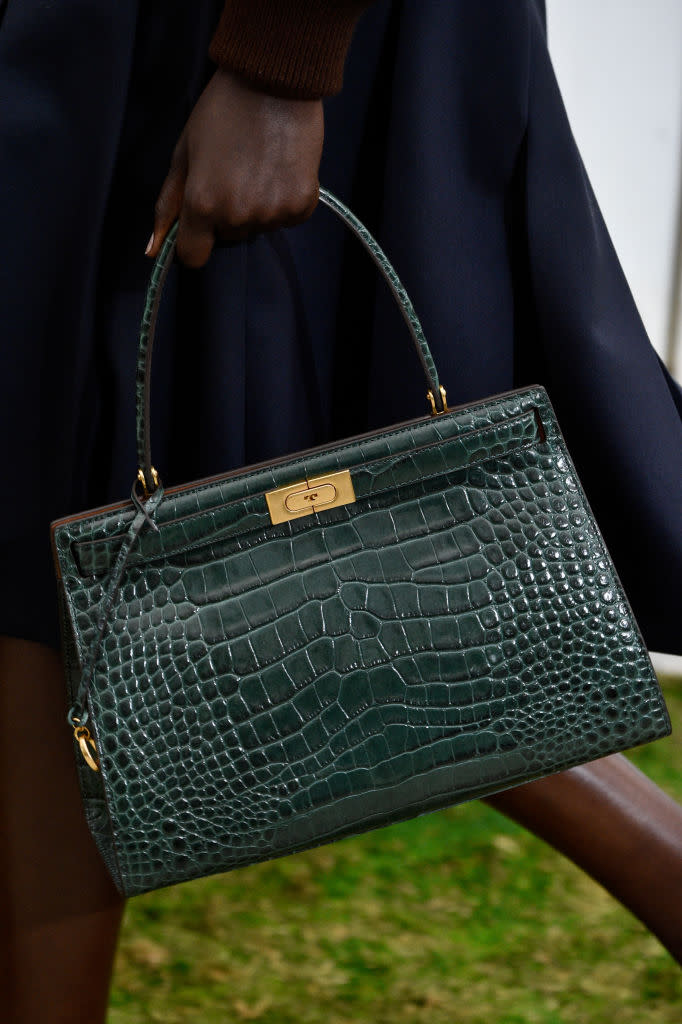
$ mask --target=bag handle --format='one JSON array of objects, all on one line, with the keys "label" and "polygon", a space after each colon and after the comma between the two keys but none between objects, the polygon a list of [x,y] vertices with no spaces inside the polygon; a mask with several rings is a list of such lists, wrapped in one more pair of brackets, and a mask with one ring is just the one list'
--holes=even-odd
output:
[{"label": "bag handle", "polygon": [[[147,288],[144,311],[140,327],[136,387],[136,427],[138,462],[138,479],[147,497],[153,493],[159,485],[159,477],[152,464],[150,430],[151,370],[154,338],[163,289],[175,252],[177,229],[177,222],[169,232],[156,259]],[[336,196],[321,187],[319,195],[320,201],[334,212],[361,242],[388,285],[406,323],[422,366],[428,387],[428,396],[433,416],[447,411],[445,390],[440,384],[436,368],[419,320],[412,304],[392,265],[375,239],[358,219]]]}]

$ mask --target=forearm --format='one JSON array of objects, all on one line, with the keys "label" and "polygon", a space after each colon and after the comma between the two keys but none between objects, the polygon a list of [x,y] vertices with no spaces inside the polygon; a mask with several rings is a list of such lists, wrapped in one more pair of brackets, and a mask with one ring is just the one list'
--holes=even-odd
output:
[{"label": "forearm", "polygon": [[265,91],[279,95],[309,99],[337,94],[342,87],[344,62],[355,26],[362,12],[371,5],[372,0],[227,0],[221,19],[211,44],[210,55],[215,63],[232,71]]}]

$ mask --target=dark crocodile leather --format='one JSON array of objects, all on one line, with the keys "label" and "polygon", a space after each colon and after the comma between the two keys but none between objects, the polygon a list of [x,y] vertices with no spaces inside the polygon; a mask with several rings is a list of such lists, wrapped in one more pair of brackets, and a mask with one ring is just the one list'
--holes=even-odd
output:
[{"label": "dark crocodile leather", "polygon": [[[53,523],[71,718],[93,729],[102,769],[94,773],[76,756],[88,824],[118,887],[128,895],[277,856],[499,789],[668,734],[671,725],[651,664],[585,499],[543,388],[532,388],[164,493],[152,478],[148,412],[152,346],[157,312],[175,241],[171,232],[154,267],[141,329],[137,395],[138,451],[150,498],[134,489],[131,502]],[[351,473],[355,502],[273,526],[265,492],[345,469]],[[363,241],[400,304],[438,408],[442,409],[435,366],[413,308],[384,252],[345,206],[324,191],[322,197]]]},{"label": "dark crocodile leather", "polygon": [[[388,430],[165,494],[154,515],[158,533],[144,526],[116,590],[88,695],[88,710],[101,761],[100,775],[80,764],[83,793],[92,832],[120,889],[128,895],[277,856],[497,790],[668,734],[669,720],[648,656],[584,497],[544,390],[534,387]],[[130,503],[53,524],[72,697],[95,639],[113,568],[138,510]],[[340,469],[350,469],[357,501],[276,526],[270,524],[264,493],[271,489]]]}]

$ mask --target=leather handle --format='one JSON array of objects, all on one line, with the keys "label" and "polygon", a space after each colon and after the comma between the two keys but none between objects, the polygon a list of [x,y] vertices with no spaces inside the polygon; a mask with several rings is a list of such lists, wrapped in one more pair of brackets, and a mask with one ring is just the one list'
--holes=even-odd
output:
[{"label": "leather handle", "polygon": [[[164,284],[173,260],[177,231],[177,222],[167,236],[156,260],[149,281],[140,329],[136,385],[136,423],[139,475],[147,493],[152,494],[158,485],[158,479],[153,468],[151,455],[150,420],[150,389],[153,346],[157,320]],[[415,310],[395,270],[377,242],[362,223],[336,196],[321,187],[319,200],[338,216],[360,241],[381,273],[398,305],[410,333],[437,411],[442,413],[445,408],[434,361]]]}]

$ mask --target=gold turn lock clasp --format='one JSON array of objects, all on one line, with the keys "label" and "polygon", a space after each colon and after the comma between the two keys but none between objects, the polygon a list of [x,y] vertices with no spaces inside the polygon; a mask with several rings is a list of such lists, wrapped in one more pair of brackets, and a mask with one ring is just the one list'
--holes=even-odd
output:
[{"label": "gold turn lock clasp", "polygon": [[346,470],[298,482],[266,493],[265,495],[272,523],[277,524],[343,505],[353,503],[356,499],[350,472]]}]

